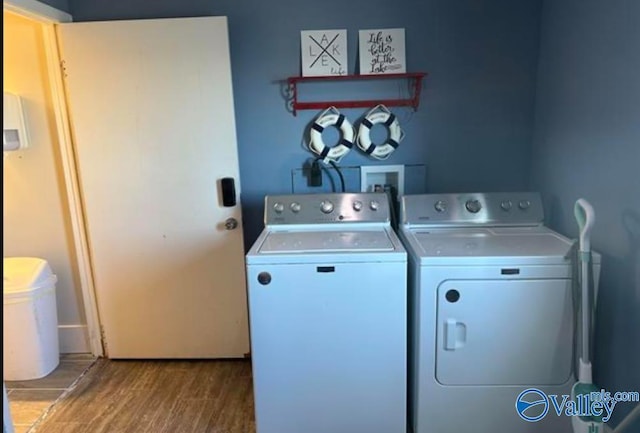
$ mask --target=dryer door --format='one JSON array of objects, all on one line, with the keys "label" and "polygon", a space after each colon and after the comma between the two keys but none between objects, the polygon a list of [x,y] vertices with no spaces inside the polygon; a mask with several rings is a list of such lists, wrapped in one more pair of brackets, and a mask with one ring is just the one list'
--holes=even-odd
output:
[{"label": "dryer door", "polygon": [[569,380],[572,371],[573,331],[573,307],[571,280],[565,279],[524,280],[449,280],[442,283],[438,289],[436,377],[439,383],[446,385],[550,385],[563,384]]}]

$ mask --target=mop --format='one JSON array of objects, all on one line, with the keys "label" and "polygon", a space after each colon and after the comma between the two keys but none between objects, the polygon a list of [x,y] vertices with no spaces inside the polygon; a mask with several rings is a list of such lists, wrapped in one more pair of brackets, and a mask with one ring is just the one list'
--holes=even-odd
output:
[{"label": "mop", "polygon": [[[601,391],[593,384],[592,367],[590,357],[591,319],[592,312],[590,301],[590,268],[591,256],[590,233],[596,220],[593,208],[586,200],[581,198],[575,203],[574,212],[580,231],[578,261],[580,267],[579,280],[581,288],[582,342],[581,355],[579,361],[579,369],[578,380],[572,388],[572,400],[578,403],[579,398],[586,402],[592,392],[597,393]],[[602,417],[593,416],[573,416],[572,421],[573,433],[603,433]]]}]

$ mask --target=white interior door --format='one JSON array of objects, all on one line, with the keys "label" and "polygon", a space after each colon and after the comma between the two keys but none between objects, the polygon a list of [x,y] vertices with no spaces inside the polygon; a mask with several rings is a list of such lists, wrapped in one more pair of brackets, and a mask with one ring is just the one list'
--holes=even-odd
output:
[{"label": "white interior door", "polygon": [[205,358],[240,357],[249,352],[244,261],[240,205],[223,207],[220,180],[227,177],[235,179],[236,194],[239,198],[238,165],[227,24],[226,17],[187,18],[77,23],[59,25],[61,53],[91,253],[99,313],[109,358]]}]

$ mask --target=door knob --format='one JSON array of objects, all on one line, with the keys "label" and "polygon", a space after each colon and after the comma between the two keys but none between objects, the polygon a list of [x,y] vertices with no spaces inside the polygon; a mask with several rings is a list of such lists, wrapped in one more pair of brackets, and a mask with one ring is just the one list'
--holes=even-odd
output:
[{"label": "door knob", "polygon": [[225,225],[226,230],[233,230],[237,228],[238,226],[238,222],[235,218],[231,217],[227,219],[226,218]]}]

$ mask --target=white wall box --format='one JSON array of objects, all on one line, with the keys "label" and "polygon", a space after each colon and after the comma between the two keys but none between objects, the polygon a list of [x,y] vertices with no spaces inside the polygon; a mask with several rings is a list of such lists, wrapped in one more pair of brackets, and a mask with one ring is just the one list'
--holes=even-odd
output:
[{"label": "white wall box", "polygon": [[8,151],[22,149],[28,146],[28,134],[20,96],[7,92],[3,92],[3,151]]},{"label": "white wall box", "polygon": [[361,192],[373,192],[380,188],[384,189],[386,186],[391,185],[396,189],[398,197],[404,195],[404,165],[374,165],[370,166],[361,166]]}]

